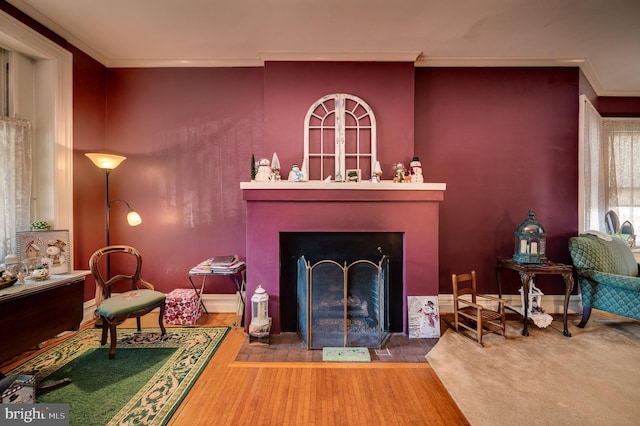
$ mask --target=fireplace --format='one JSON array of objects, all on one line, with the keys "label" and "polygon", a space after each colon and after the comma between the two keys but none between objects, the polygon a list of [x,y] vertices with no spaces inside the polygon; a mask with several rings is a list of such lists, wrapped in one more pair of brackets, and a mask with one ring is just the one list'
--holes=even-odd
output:
[{"label": "fireplace", "polygon": [[389,284],[388,274],[389,264],[388,258],[384,255],[378,263],[365,259],[357,260],[349,264],[327,259],[321,260],[312,264],[303,256],[298,259],[297,276],[297,312],[298,332],[308,349],[320,349],[326,347],[347,347],[352,346],[374,348],[380,348],[388,336],[389,330],[388,304],[387,299]]},{"label": "fireplace", "polygon": [[299,259],[303,256],[310,267],[325,260],[334,262],[342,267],[360,261],[367,261],[378,264],[384,255],[386,266],[385,270],[387,286],[385,297],[388,330],[392,332],[403,332],[403,266],[404,234],[397,232],[281,232],[279,241],[280,255],[280,282],[279,291],[281,306],[280,312],[281,332],[299,332],[301,314],[291,306],[300,306],[299,299],[301,292],[298,286],[300,281],[299,272]]},{"label": "fireplace", "polygon": [[[277,334],[290,324],[287,315],[297,310],[297,300],[281,290],[281,259],[281,234],[305,232],[318,233],[393,233],[402,235],[402,254],[399,266],[400,282],[395,286],[400,308],[395,326],[407,333],[407,296],[438,295],[438,254],[439,204],[444,198],[445,184],[435,183],[414,184],[374,183],[360,183],[288,182],[268,183],[242,182],[241,187],[246,206],[247,290],[249,297],[259,284],[269,293],[269,311],[272,318],[272,333]],[[247,305],[246,318],[251,319],[251,307]],[[393,308],[391,324],[393,328]]]}]

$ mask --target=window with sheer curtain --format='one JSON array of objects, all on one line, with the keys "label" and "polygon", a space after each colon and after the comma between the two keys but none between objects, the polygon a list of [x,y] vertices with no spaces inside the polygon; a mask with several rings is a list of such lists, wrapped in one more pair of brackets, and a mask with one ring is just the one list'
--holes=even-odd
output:
[{"label": "window with sheer curtain", "polygon": [[629,220],[636,229],[640,229],[640,119],[612,119],[604,118],[603,123],[603,134],[609,158],[608,165],[608,204],[612,210],[616,211],[621,221]]},{"label": "window with sheer curtain", "polygon": [[1,260],[10,252],[16,252],[15,229],[29,229],[30,206],[32,183],[32,157],[31,134],[31,125],[27,120],[14,119],[6,117],[0,117],[0,248]]},{"label": "window with sheer curtain", "polygon": [[612,210],[616,212],[622,222],[629,220],[637,232],[640,227],[640,119],[630,118],[603,118],[585,97],[581,100],[582,138],[580,155],[581,161],[581,230],[592,229],[606,231],[604,217],[607,211]]},{"label": "window with sheer curtain", "polygon": [[[0,80],[12,86],[4,92],[9,98],[5,101],[1,101],[0,116],[11,118],[2,120],[0,151],[0,210],[0,263],[9,250],[17,250],[10,242],[14,239],[16,232],[29,230],[31,220],[44,220],[52,224],[54,229],[69,230],[73,240],[73,142],[72,138],[73,98],[73,54],[69,51],[0,10],[0,45],[9,52],[8,59],[11,63],[9,75],[0,73]],[[19,171],[11,181],[4,176],[9,170]],[[31,179],[30,192],[26,192],[29,185],[25,177],[27,172]],[[6,218],[16,217],[13,227],[7,225],[11,219]],[[24,147],[29,140],[29,151]],[[28,120],[32,125],[27,124],[22,120]]]}]

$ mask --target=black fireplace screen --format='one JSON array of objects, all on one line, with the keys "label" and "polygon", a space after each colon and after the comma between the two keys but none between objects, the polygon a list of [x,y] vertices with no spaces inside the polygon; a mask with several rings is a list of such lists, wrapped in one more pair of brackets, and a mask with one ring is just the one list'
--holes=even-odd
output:
[{"label": "black fireplace screen", "polygon": [[311,265],[303,256],[298,259],[297,287],[298,331],[303,341],[309,349],[317,349],[325,347],[357,347],[380,348],[389,333],[388,302],[388,259],[385,255],[378,263],[367,260],[358,260],[348,264],[341,264],[333,260],[322,260]]}]

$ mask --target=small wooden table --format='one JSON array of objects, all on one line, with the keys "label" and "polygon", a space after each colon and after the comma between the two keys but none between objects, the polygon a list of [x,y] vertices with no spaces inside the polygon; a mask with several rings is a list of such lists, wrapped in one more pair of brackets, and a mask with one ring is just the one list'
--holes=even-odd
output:
[{"label": "small wooden table", "polygon": [[567,337],[572,337],[568,329],[567,316],[570,295],[574,285],[573,274],[573,266],[564,264],[531,264],[517,263],[511,258],[504,258],[498,257],[496,267],[496,277],[498,288],[499,297],[502,297],[501,278],[503,268],[516,271],[520,274],[523,290],[523,299],[524,303],[523,310],[524,324],[522,332],[523,336],[529,336],[528,327],[528,297],[531,281],[536,275],[561,275],[564,281],[566,288],[564,302],[564,311],[563,315],[564,325],[563,335]]},{"label": "small wooden table", "polygon": [[[238,301],[236,311],[236,321],[232,324],[235,326],[237,325],[244,326],[245,299],[246,279],[246,264],[243,262],[237,266],[230,269],[213,269],[205,271],[198,271],[196,266],[189,273],[189,280],[192,287],[198,296],[198,303],[203,309],[206,314],[209,314],[202,300],[205,288],[207,277],[218,276],[226,276],[232,278],[236,286],[236,290],[238,294]],[[199,290],[194,278],[197,277],[201,278]]]}]

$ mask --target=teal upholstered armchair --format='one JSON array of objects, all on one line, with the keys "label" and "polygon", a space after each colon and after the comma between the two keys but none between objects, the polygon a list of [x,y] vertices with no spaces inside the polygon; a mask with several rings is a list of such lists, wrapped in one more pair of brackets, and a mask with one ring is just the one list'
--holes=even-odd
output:
[{"label": "teal upholstered armchair", "polygon": [[609,236],[599,236],[588,234],[583,234],[569,239],[569,250],[572,258],[581,292],[583,307],[583,315],[578,327],[583,328],[588,321],[593,308],[636,319],[640,319],[640,287],[639,266],[631,249],[622,239]]}]

